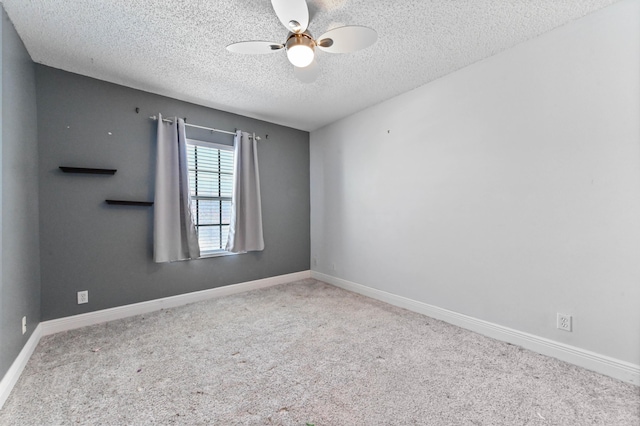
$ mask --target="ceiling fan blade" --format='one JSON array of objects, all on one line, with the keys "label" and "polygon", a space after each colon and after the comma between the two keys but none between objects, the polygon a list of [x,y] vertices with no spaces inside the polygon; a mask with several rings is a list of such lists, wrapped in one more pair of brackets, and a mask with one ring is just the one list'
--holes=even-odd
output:
[{"label": "ceiling fan blade", "polygon": [[307,29],[309,22],[309,13],[307,4],[305,0],[271,0],[272,5],[275,12],[279,19],[288,31],[295,33],[302,33]]},{"label": "ceiling fan blade", "polygon": [[318,77],[320,73],[320,68],[315,60],[312,63],[306,67],[302,68],[298,67],[294,67],[294,74],[301,82],[306,83],[313,83]]},{"label": "ceiling fan blade", "polygon": [[231,44],[226,47],[227,50],[234,53],[247,54],[266,54],[275,52],[280,50],[284,48],[283,44],[265,41],[245,41]]},{"label": "ceiling fan blade", "polygon": [[362,26],[346,26],[333,29],[325,33],[317,38],[317,47],[322,50],[331,53],[348,53],[363,49],[374,44],[377,39],[377,35],[376,31],[370,28]]}]

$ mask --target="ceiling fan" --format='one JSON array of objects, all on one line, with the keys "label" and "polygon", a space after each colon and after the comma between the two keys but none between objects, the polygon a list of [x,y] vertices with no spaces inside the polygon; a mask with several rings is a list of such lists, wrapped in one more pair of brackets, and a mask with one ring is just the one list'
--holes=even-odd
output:
[{"label": "ceiling fan", "polygon": [[227,50],[234,53],[249,54],[266,54],[275,52],[285,49],[289,60],[294,67],[294,73],[301,81],[306,83],[313,82],[319,74],[319,68],[315,60],[315,48],[331,53],[351,53],[365,48],[375,43],[377,36],[376,31],[368,27],[351,25],[335,28],[326,32],[319,37],[314,39],[307,29],[309,24],[309,14],[306,0],[271,0],[274,11],[279,19],[289,32],[284,43],[265,41],[246,41],[234,43],[227,46]]}]

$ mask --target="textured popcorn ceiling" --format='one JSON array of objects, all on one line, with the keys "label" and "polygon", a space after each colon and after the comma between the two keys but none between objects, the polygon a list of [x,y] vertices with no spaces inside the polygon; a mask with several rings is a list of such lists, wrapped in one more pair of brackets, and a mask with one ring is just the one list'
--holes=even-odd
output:
[{"label": "textured popcorn ceiling", "polygon": [[296,79],[284,52],[267,55],[244,56],[227,52],[225,46],[236,41],[257,40],[284,42],[287,33],[274,13],[269,0],[175,0],[170,2],[151,0],[3,0],[4,6],[34,61],[57,68],[139,89],[304,130],[313,130],[379,102],[424,84],[615,2],[611,0],[316,0],[308,0],[311,17],[310,31],[317,36],[332,28],[349,24],[369,26],[378,32],[378,43],[365,50],[350,54],[318,53],[317,60],[322,70],[320,77],[313,84],[303,84]]}]

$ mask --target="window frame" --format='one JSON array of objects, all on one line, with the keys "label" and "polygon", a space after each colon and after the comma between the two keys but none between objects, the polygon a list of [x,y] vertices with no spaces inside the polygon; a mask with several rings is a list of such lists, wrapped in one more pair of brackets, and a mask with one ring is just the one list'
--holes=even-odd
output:
[{"label": "window frame", "polygon": [[[192,146],[215,149],[234,152],[234,163],[235,161],[235,149],[233,145],[227,145],[214,142],[211,142],[188,138],[186,138],[187,146],[191,145]],[[199,258],[204,258],[225,256],[238,254],[221,249],[217,249],[219,250],[201,251]],[[190,197],[191,201],[196,200],[213,200],[226,201],[224,200],[232,201],[232,197],[223,197],[197,196],[190,195]],[[190,194],[192,189],[190,179],[189,182],[189,190]],[[201,225],[194,223],[197,231]],[[235,169],[232,175],[232,180],[235,173]],[[220,227],[225,224],[220,223]],[[198,232],[198,239],[200,237]]]}]

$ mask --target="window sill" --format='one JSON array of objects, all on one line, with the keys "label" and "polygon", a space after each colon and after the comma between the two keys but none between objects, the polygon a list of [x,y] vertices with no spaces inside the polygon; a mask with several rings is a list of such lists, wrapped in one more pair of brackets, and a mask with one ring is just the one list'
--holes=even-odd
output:
[{"label": "window sill", "polygon": [[217,251],[213,252],[210,252],[202,254],[201,255],[198,259],[212,258],[215,257],[228,256],[240,254],[241,253],[234,253],[226,251]]}]

